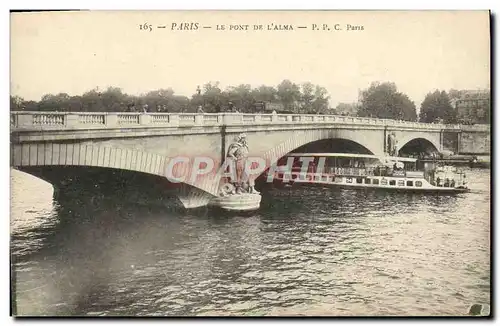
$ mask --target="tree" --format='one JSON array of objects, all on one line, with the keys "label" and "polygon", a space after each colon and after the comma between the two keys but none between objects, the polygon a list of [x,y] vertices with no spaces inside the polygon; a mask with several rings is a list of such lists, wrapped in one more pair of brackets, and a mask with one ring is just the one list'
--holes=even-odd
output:
[{"label": "tree", "polygon": [[417,117],[416,106],[414,102],[405,94],[401,93],[395,93],[392,98],[395,110],[399,116],[399,119],[409,121],[417,121]]},{"label": "tree", "polygon": [[253,112],[254,105],[255,101],[254,97],[252,95],[252,90],[251,85],[247,84],[242,84],[234,88],[233,86],[228,87],[226,91],[222,97],[224,101],[222,101],[224,106],[227,106],[230,101],[236,110],[240,111],[245,112]]},{"label": "tree", "polygon": [[335,113],[337,114],[353,116],[356,116],[358,112],[358,105],[355,103],[339,103],[335,109]]},{"label": "tree", "polygon": [[60,93],[56,95],[48,94],[44,95],[38,105],[39,110],[44,111],[68,111],[69,109],[70,96],[65,93]]},{"label": "tree", "polygon": [[450,89],[448,93],[448,96],[450,100],[454,99],[458,99],[463,96],[464,92],[463,90]]},{"label": "tree", "polygon": [[184,112],[188,110],[190,101],[188,97],[184,96],[176,95],[174,95],[168,107],[168,110],[172,112]]},{"label": "tree", "polygon": [[204,105],[204,101],[201,88],[199,87],[201,86],[197,86],[196,93],[192,95],[191,99],[189,101],[189,111],[196,112],[197,108]]},{"label": "tree", "polygon": [[31,101],[23,101],[22,104],[22,108],[26,111],[39,111],[38,102],[30,100]]},{"label": "tree", "polygon": [[219,86],[220,82],[209,82],[203,86],[204,92],[202,96],[203,102],[205,112],[221,112],[223,103],[222,98],[223,100],[222,92]]},{"label": "tree", "polygon": [[288,111],[293,111],[296,107],[297,102],[300,100],[301,95],[299,86],[297,84],[293,83],[289,80],[283,80],[277,87],[277,95],[284,107]]},{"label": "tree", "polygon": [[189,103],[189,99],[185,97],[181,97],[174,95],[175,93],[172,88],[160,89],[149,92],[141,96],[140,105],[144,105],[147,104],[150,112],[179,112],[185,109],[184,107],[186,103],[185,100],[186,98]]},{"label": "tree", "polygon": [[262,85],[254,89],[248,84],[241,84],[237,86],[229,86],[226,90],[222,91],[218,82],[209,82],[198,88],[191,98],[175,95],[174,89],[166,88],[155,90],[139,95],[131,95],[124,93],[119,87],[109,87],[103,91],[96,88],[88,91],[81,95],[71,96],[65,93],[54,94],[45,94],[39,102],[32,101],[26,102],[21,98],[11,96],[11,110],[18,110],[22,108],[29,110],[62,111],[105,112],[142,111],[142,106],[147,105],[150,112],[196,112],[199,106],[203,106],[205,112],[221,112],[232,106],[241,112],[253,112],[264,107],[260,102],[271,103],[276,110],[303,113],[325,113],[328,109],[329,95],[324,87],[307,82],[300,85],[284,79],[277,87]]},{"label": "tree", "polygon": [[258,102],[273,102],[277,101],[277,91],[274,87],[270,86],[262,85],[260,87],[253,90],[252,93],[253,98]]},{"label": "tree", "polygon": [[22,105],[24,101],[24,99],[18,96],[10,96],[10,110],[13,111],[18,111],[23,110],[23,106]]},{"label": "tree", "polygon": [[309,112],[314,110],[313,106],[313,102],[314,102],[316,97],[314,91],[315,93],[315,87],[312,83],[308,82],[306,82],[301,85],[302,90],[301,95],[301,110],[304,112]]},{"label": "tree", "polygon": [[416,105],[410,100],[408,96],[402,93],[398,92],[395,83],[387,82],[383,83],[373,82],[368,89],[364,90],[360,93],[360,105],[358,113],[359,116],[367,116],[390,119],[398,119],[412,121],[416,121]]},{"label": "tree", "polygon": [[95,112],[103,111],[103,104],[101,98],[101,92],[99,92],[97,88],[95,89],[94,89],[84,93],[81,97],[82,105],[82,110],[84,111]]},{"label": "tree", "polygon": [[68,111],[73,112],[79,112],[84,111],[83,108],[83,103],[82,96],[71,96],[68,101]]},{"label": "tree", "polygon": [[488,93],[488,99],[484,108],[484,117],[481,117],[483,118],[479,120],[479,123],[491,124],[491,97],[489,90]]},{"label": "tree", "polygon": [[329,108],[329,98],[327,90],[323,87],[318,85],[315,87],[314,98],[312,105],[313,112],[317,114],[324,114],[328,112]]},{"label": "tree", "polygon": [[429,123],[434,122],[439,119],[443,119],[443,122],[448,123],[456,123],[457,121],[456,113],[451,104],[447,92],[437,90],[432,93],[428,93],[425,98],[421,105],[419,118],[420,122],[425,122]]},{"label": "tree", "polygon": [[98,93],[99,99],[100,107],[96,107],[96,110],[99,111],[114,112],[123,110],[122,108],[126,107],[127,100],[125,95],[120,88],[114,87],[108,87],[104,92]]}]

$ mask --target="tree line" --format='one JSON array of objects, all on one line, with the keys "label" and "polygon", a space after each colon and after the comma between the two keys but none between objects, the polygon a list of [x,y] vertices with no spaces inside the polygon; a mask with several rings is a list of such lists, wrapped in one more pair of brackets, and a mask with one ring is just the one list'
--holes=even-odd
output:
[{"label": "tree line", "polygon": [[[97,88],[73,97],[65,93],[43,95],[40,101],[27,101],[17,96],[10,96],[10,108],[14,111],[102,112],[141,112],[145,109],[149,112],[197,112],[201,109],[206,113],[235,111],[247,113],[255,113],[274,110],[281,113],[336,114],[426,122],[463,123],[464,117],[459,117],[452,103],[464,95],[463,91],[451,90],[449,92],[437,90],[427,94],[420,107],[420,113],[417,114],[416,105],[407,95],[399,91],[395,83],[389,82],[375,82],[360,92],[357,103],[339,103],[336,108],[329,108],[330,95],[324,87],[307,82],[303,83],[295,83],[289,80],[284,80],[275,87],[264,85],[254,88],[247,84],[230,86],[223,90],[218,82],[209,82],[198,88],[191,97],[177,95],[171,88],[154,90],[140,95],[130,95],[123,92],[119,87],[109,87],[102,91]],[[482,123],[489,123],[490,109],[488,101],[488,107],[480,112],[476,109],[469,110],[470,120]]]},{"label": "tree line", "polygon": [[288,80],[284,80],[276,87],[263,85],[257,88],[253,88],[247,84],[232,86],[222,89],[219,82],[210,82],[196,89],[195,93],[190,98],[176,94],[171,88],[155,90],[138,96],[126,94],[118,87],[109,87],[102,91],[94,89],[81,95],[73,96],[64,93],[44,95],[40,101],[27,101],[17,96],[11,96],[10,102],[11,111],[24,111],[97,112],[128,112],[141,111],[145,108],[150,112],[197,112],[201,106],[203,111],[208,113],[234,111],[253,113],[263,110],[262,103],[278,104],[278,110],[301,113],[327,113],[329,108],[329,98],[328,93],[324,87],[307,82],[300,84],[294,83]]},{"label": "tree line", "polygon": [[[436,90],[427,94],[420,106],[419,114],[417,114],[415,103],[405,94],[398,91],[395,83],[389,82],[373,82],[368,89],[360,91],[357,103],[339,103],[335,110],[336,112],[354,116],[383,118],[431,123],[436,122],[451,124],[460,123],[466,124],[477,123],[490,123],[491,114],[490,95],[490,91],[483,91],[481,96],[476,94],[468,95],[469,91],[452,89],[448,92],[441,90]],[[462,106],[459,111],[458,106]],[[463,101],[464,97],[468,100]]]}]

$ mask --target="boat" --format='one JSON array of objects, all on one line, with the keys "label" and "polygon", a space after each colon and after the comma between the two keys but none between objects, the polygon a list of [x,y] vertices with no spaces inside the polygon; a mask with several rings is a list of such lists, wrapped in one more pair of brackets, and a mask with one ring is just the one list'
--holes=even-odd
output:
[{"label": "boat", "polygon": [[470,163],[470,167],[473,168],[490,168],[491,166],[491,159],[489,155],[485,156],[474,156],[471,162]]},{"label": "boat", "polygon": [[230,183],[226,183],[222,185],[222,186],[218,196],[213,198],[208,204],[208,206],[217,208],[228,211],[251,211],[256,210],[260,208],[260,204],[262,197],[259,192],[253,190],[253,186],[251,191],[246,191],[238,192],[234,186]]},{"label": "boat", "polygon": [[[460,193],[469,191],[466,178],[466,174],[455,167],[436,164],[419,162],[417,158],[412,158],[342,153],[291,153],[284,159],[288,160],[291,156],[294,160],[292,167],[287,173],[286,166],[281,166],[273,175],[273,184],[281,186],[314,185],[348,188],[360,188],[418,192]],[[309,166],[302,168],[300,157],[307,157],[314,161]],[[420,165],[421,169],[417,169]]]}]

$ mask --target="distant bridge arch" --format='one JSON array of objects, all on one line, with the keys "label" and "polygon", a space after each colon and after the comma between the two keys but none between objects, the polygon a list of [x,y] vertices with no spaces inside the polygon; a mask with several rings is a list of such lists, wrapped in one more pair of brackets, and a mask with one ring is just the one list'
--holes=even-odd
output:
[{"label": "distant bridge arch", "polygon": [[401,154],[408,151],[423,152],[429,153],[430,152],[434,152],[436,153],[441,151],[441,147],[439,142],[436,142],[436,140],[430,137],[418,137],[414,138],[412,137],[408,137],[402,139],[398,150]]},{"label": "distant bridge arch", "polygon": [[340,138],[329,138],[325,139],[322,139],[305,144],[297,148],[292,151],[294,153],[326,153],[349,153],[364,154],[373,155],[373,152],[364,146],[352,140]]}]

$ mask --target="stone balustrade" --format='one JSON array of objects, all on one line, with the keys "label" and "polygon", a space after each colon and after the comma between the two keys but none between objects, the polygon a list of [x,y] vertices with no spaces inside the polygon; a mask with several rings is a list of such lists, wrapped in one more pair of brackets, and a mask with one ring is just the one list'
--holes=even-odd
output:
[{"label": "stone balustrade", "polygon": [[160,127],[214,126],[277,125],[283,124],[300,125],[306,125],[310,124],[319,125],[326,124],[380,126],[434,130],[454,130],[486,132],[490,131],[490,125],[449,125],[374,118],[328,115],[292,114],[258,114],[236,113],[164,113],[94,112],[50,112],[18,111],[11,113],[11,131],[22,130],[61,130],[139,128],[149,127],[153,128]]}]

